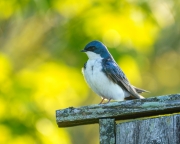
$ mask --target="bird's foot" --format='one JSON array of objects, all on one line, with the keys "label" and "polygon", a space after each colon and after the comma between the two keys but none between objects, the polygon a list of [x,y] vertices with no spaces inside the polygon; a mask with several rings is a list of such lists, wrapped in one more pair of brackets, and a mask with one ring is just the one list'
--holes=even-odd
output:
[{"label": "bird's foot", "polygon": [[110,102],[111,100],[112,99],[108,99],[108,102],[104,103],[101,102],[103,102],[105,98],[103,98],[99,104],[106,104]]},{"label": "bird's foot", "polygon": [[102,98],[101,102],[98,104],[102,104],[102,102],[103,102],[105,98]]}]

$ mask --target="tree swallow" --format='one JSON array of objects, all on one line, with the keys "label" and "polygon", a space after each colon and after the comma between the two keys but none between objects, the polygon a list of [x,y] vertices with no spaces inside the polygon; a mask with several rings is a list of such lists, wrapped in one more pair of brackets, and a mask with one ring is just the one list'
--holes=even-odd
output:
[{"label": "tree swallow", "polygon": [[117,64],[108,50],[106,46],[102,43],[98,41],[93,41],[89,43],[85,46],[85,48],[80,52],[85,52],[87,55],[89,59],[88,60],[84,65],[82,72],[87,83],[93,91],[102,97],[102,102],[101,100],[100,104],[105,100],[103,99],[107,99],[109,101],[106,103],[109,103],[111,99],[120,101],[124,100],[137,99],[143,99],[144,97],[140,95],[139,94],[139,93],[148,92],[148,91],[141,89],[137,88],[134,86],[130,84],[130,83],[121,69]]}]

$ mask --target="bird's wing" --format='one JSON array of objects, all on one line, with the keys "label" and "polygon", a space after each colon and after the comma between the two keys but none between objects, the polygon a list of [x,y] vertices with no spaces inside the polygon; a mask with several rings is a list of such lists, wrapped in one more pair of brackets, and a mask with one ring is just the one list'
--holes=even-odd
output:
[{"label": "bird's wing", "polygon": [[113,60],[109,59],[103,59],[102,63],[103,71],[106,75],[109,78],[115,83],[117,84],[124,89],[128,91],[131,95],[133,97],[136,99],[140,99],[141,97],[136,91],[135,89],[130,83],[123,72],[119,67]]}]

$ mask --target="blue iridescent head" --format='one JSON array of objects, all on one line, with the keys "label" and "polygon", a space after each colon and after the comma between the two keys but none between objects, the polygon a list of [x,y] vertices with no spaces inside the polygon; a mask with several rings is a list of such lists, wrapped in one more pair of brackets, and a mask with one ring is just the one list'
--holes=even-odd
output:
[{"label": "blue iridescent head", "polygon": [[88,55],[89,59],[94,59],[101,58],[105,59],[104,58],[106,59],[111,58],[112,60],[112,57],[107,48],[104,44],[99,41],[95,40],[96,41],[93,41],[87,44],[83,50],[80,51],[83,52],[84,52]]}]

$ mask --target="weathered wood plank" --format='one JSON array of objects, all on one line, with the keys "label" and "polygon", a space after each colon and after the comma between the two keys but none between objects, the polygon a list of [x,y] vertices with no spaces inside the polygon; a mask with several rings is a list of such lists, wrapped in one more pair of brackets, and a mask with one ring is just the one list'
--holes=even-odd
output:
[{"label": "weathered wood plank", "polygon": [[159,114],[166,114],[176,112],[180,112],[180,94],[176,94],[172,95],[162,96],[144,99],[131,100],[118,102],[114,102],[106,104],[96,105],[86,106],[78,108],[69,107],[69,108],[56,111],[56,120],[59,127],[67,127],[80,125],[98,123],[99,119],[106,118],[115,118],[115,120],[121,120],[125,119],[142,117],[149,116],[153,116]]},{"label": "weathered wood plank", "polygon": [[117,124],[116,129],[116,144],[180,144],[180,114],[176,114],[178,115],[165,116],[156,118],[154,118],[143,120],[137,120],[129,122],[121,123],[122,124]]},{"label": "weathered wood plank", "polygon": [[99,121],[100,137],[100,144],[115,144],[115,125],[116,127],[115,119],[100,119]]}]

